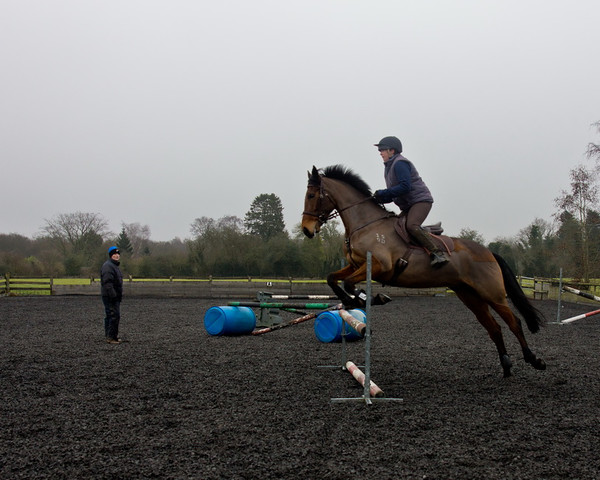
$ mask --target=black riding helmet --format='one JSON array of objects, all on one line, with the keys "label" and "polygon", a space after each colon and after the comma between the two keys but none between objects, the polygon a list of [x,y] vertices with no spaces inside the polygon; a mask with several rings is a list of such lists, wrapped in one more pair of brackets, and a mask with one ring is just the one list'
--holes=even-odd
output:
[{"label": "black riding helmet", "polygon": [[384,148],[395,149],[397,153],[402,153],[402,146],[401,142],[397,137],[393,136],[388,136],[381,139],[379,143],[373,145],[379,148]]}]

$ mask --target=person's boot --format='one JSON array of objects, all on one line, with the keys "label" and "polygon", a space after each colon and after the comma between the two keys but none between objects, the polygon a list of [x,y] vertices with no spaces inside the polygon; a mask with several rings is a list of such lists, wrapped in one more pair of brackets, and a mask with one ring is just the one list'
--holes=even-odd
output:
[{"label": "person's boot", "polygon": [[449,260],[445,252],[440,249],[433,241],[430,234],[421,228],[410,231],[411,234],[414,239],[423,247],[430,253],[431,262],[430,263],[432,267],[440,267],[444,265],[449,262]]}]

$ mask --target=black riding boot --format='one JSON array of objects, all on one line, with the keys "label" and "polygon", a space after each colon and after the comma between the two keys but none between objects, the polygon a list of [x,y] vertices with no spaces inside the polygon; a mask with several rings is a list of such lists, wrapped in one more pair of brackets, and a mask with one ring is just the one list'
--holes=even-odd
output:
[{"label": "black riding boot", "polygon": [[429,251],[431,260],[431,266],[436,267],[440,267],[444,265],[449,262],[449,260],[445,252],[438,247],[433,241],[430,234],[421,228],[411,230],[410,235],[423,247]]}]

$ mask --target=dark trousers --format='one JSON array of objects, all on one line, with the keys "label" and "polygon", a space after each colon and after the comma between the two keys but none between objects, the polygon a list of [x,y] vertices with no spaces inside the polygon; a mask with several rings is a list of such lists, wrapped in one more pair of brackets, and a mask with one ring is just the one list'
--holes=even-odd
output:
[{"label": "dark trousers", "polygon": [[102,300],[105,308],[105,320],[104,318],[105,335],[107,338],[116,339],[118,338],[118,333],[120,318],[120,301],[110,298],[111,297],[102,296]]},{"label": "dark trousers", "polygon": [[411,206],[406,215],[406,225],[408,232],[412,234],[415,230],[419,230],[429,213],[432,207],[432,204],[428,202],[419,202]]}]

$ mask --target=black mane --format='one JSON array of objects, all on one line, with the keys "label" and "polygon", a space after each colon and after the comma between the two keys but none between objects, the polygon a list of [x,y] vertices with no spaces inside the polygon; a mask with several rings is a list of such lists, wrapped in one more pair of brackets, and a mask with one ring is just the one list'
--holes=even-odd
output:
[{"label": "black mane", "polygon": [[350,185],[362,193],[368,196],[371,196],[371,190],[367,183],[357,174],[348,168],[338,164],[326,167],[322,170],[325,177],[342,181]]}]

